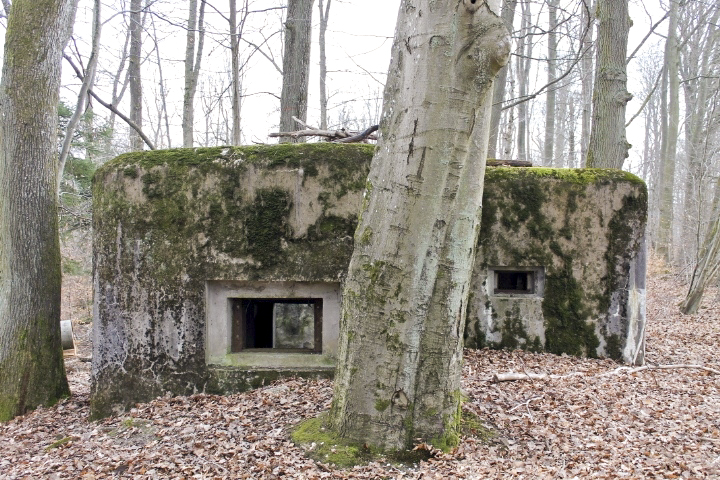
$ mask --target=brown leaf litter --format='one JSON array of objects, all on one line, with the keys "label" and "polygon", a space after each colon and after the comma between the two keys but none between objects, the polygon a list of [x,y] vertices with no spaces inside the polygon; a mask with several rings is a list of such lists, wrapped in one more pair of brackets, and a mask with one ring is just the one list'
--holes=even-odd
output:
[{"label": "brown leaf litter", "polygon": [[[720,478],[720,376],[698,369],[645,370],[604,375],[620,366],[610,360],[595,360],[516,351],[466,350],[463,380],[469,399],[464,407],[499,432],[498,440],[485,445],[475,438],[464,438],[456,451],[413,466],[395,466],[381,461],[344,470],[310,460],[288,438],[288,430],[300,421],[328,408],[332,393],[332,382],[291,379],[251,392],[225,396],[161,397],[121,415],[96,422],[88,422],[89,364],[74,357],[65,358],[73,396],[50,408],[42,408],[0,426],[0,479],[73,478],[295,478],[299,479],[346,478],[470,479],[491,478]],[[720,346],[720,308],[715,291],[708,292],[704,307],[696,315],[684,316],[676,309],[685,289],[674,276],[657,274],[648,281],[647,364],[700,364],[713,369],[720,369],[717,351]],[[491,383],[492,375],[505,372],[548,375],[544,379]],[[88,324],[76,324],[79,357],[89,357]]]}]

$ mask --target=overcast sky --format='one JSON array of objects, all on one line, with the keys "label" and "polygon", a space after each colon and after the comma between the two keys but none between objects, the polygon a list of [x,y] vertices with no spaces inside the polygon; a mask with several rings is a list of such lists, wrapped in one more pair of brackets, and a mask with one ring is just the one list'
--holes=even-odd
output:
[{"label": "overcast sky", "polygon": [[[327,38],[329,114],[332,123],[343,116],[361,120],[347,126],[361,129],[368,126],[360,123],[379,113],[383,86],[388,65],[396,18],[400,0],[332,0]],[[276,130],[279,119],[277,96],[281,88],[281,78],[275,67],[261,55],[253,55],[242,84],[244,93],[242,123],[244,143],[273,142],[266,134]],[[185,44],[184,31],[170,23],[185,24],[187,14],[187,2],[178,0],[157,0],[152,8],[164,12],[165,18],[156,17],[164,80],[168,89],[170,121],[173,132],[173,147],[180,144],[180,126],[182,106],[183,66]],[[198,90],[211,88],[213,82],[219,84],[226,80],[227,60],[223,19],[209,9],[207,19],[214,32],[206,41],[203,69],[205,76]],[[631,16],[635,22],[630,34],[629,53],[646,34],[650,24],[662,16],[656,0],[644,4],[639,0],[630,0]],[[124,26],[115,19],[107,23],[103,35],[104,50],[101,54],[101,63],[112,67],[114,54],[122,45]],[[316,40],[312,49],[308,122],[315,125],[319,124],[319,54]],[[75,32],[80,50],[87,53],[92,4],[91,0],[81,0]],[[148,61],[142,68],[147,109],[154,109],[152,92],[158,89],[159,80],[157,72]],[[643,150],[635,139],[642,138],[642,119],[638,118],[628,133],[629,140],[635,144],[631,155],[636,155]],[[77,84],[69,75],[70,69],[65,67],[66,87],[61,94],[70,102],[75,103],[74,93]],[[635,94],[639,91],[637,61],[629,65],[629,90]],[[271,5],[284,5],[286,0],[251,0],[251,9],[261,9]],[[110,97],[109,80],[113,73],[108,66],[105,80],[101,78],[98,88],[106,99]],[[120,2],[111,2],[104,5],[103,19],[107,19],[119,9]],[[280,20],[269,17],[265,26],[261,26],[266,33],[279,30]],[[313,9],[313,37],[317,39],[319,18],[316,0]],[[636,112],[643,100],[637,96],[628,106],[628,117]],[[539,64],[535,80],[539,88],[544,82],[544,66]],[[227,2],[215,0],[211,3],[221,10],[227,15]],[[196,105],[198,123],[203,117],[202,105]],[[533,56],[544,57],[543,47],[539,45]],[[647,43],[649,48],[662,40],[656,36]],[[664,34],[668,26],[664,25],[658,30]],[[146,35],[145,45],[147,51],[149,41]],[[542,95],[536,102],[545,102]]]}]

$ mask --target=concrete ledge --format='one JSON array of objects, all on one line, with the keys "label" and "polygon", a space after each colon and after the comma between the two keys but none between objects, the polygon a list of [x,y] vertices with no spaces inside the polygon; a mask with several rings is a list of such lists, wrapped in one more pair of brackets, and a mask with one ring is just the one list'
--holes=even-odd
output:
[{"label": "concrete ledge", "polygon": [[208,363],[211,368],[217,366],[238,367],[252,369],[295,369],[334,368],[336,357],[329,355],[310,354],[302,353],[260,352],[252,351],[254,352],[246,352],[232,353],[222,356],[215,356],[208,358]]}]

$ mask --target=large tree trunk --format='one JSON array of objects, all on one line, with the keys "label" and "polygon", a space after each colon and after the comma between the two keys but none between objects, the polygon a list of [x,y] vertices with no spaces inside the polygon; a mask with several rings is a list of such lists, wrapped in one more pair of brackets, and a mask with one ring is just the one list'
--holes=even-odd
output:
[{"label": "large tree trunk", "polygon": [[[279,131],[288,132],[296,130],[297,125],[292,116],[304,121],[307,120],[307,106],[310,59],[312,10],[313,0],[288,0],[288,8],[285,26],[285,33],[283,63],[283,80],[280,105],[281,113]],[[281,137],[280,141],[284,143],[305,141],[301,138],[295,139],[288,137]]]},{"label": "large tree trunk", "polygon": [[410,448],[415,438],[424,438],[442,449],[456,442],[459,410],[461,402],[460,382],[464,320],[479,223],[488,137],[493,78],[509,57],[509,36],[499,13],[499,1],[406,0],[400,9],[385,93],[381,140],[373,160],[344,292],[338,367],[329,425],[346,439],[386,449]]},{"label": "large tree trunk", "polygon": [[678,0],[670,0],[670,8],[669,29],[666,42],[665,57],[665,73],[667,80],[663,80],[663,107],[661,117],[663,121],[661,171],[658,195],[659,207],[659,215],[658,232],[656,242],[656,252],[667,262],[671,262],[672,252],[672,238],[674,211],[674,193],[677,140],[679,128],[679,79],[678,75],[679,59],[677,36]]},{"label": "large tree trunk", "polygon": [[56,133],[62,53],[69,37],[76,7],[76,0],[14,0],[8,21],[0,95],[0,421],[4,421],[41,405],[49,405],[70,394],[64,368],[60,336],[61,278],[57,212],[57,186],[58,162]]},{"label": "large tree trunk", "polygon": [[[128,71],[128,75],[130,91],[130,120],[142,130],[143,119],[141,73],[142,19],[142,0],[131,0],[130,5],[131,11],[129,17],[130,45]],[[130,146],[133,151],[142,150],[144,147],[144,142],[140,135],[134,130],[130,130]]]},{"label": "large tree trunk", "polygon": [[597,50],[596,74],[593,98],[592,127],[587,154],[586,166],[621,169],[630,147],[626,139],[625,124],[626,104],[633,97],[627,90],[627,76],[626,63],[628,35],[631,23],[628,11],[628,0],[598,0],[597,15],[599,20]]}]

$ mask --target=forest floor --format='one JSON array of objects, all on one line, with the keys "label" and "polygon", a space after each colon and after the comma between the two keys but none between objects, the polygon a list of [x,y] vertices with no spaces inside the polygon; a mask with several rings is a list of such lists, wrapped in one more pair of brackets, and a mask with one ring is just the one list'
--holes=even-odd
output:
[{"label": "forest floor", "polygon": [[[609,360],[584,359],[518,351],[466,350],[462,384],[469,397],[464,409],[477,414],[498,435],[489,445],[473,437],[464,437],[456,450],[410,466],[393,465],[383,460],[345,470],[308,459],[303,450],[288,440],[288,432],[297,423],[328,408],[332,392],[332,382],[289,379],[251,392],[225,396],[199,394],[188,397],[162,397],[117,416],[94,422],[89,422],[90,284],[87,275],[67,277],[64,316],[73,319],[78,340],[76,356],[65,357],[72,396],[51,408],[42,408],[0,426],[0,478],[280,478],[600,478],[720,478],[720,377],[707,370],[687,368],[628,370]],[[717,291],[708,292],[702,309],[697,315],[682,316],[676,307],[686,290],[677,277],[654,267],[649,272],[647,305],[647,366],[697,364],[720,370],[720,303]],[[557,376],[543,380],[491,383],[492,374],[506,372],[548,373]]]}]

